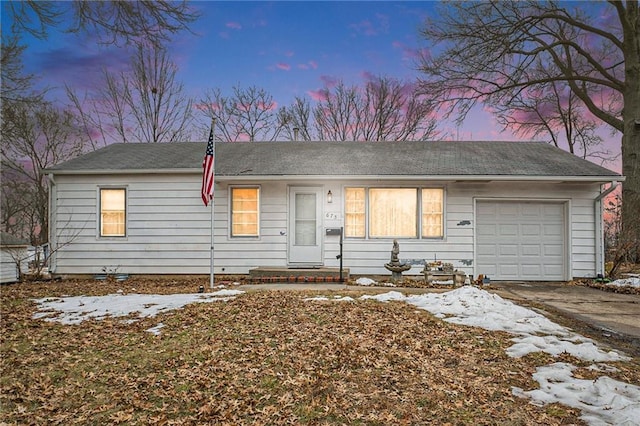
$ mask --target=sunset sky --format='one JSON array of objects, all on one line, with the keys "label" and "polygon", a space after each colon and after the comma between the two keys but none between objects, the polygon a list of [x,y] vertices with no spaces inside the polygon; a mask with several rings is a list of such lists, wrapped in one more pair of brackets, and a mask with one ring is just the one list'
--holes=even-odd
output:
[{"label": "sunset sky", "polygon": [[[436,3],[427,1],[396,2],[392,1],[360,2],[327,1],[319,2],[297,1],[263,2],[236,1],[231,2],[196,1],[192,5],[203,15],[192,27],[194,34],[184,33],[178,35],[171,46],[172,59],[179,67],[178,79],[185,85],[189,95],[198,100],[206,89],[218,88],[228,95],[235,84],[241,87],[257,86],[266,89],[280,106],[289,104],[295,96],[309,96],[313,101],[318,89],[341,80],[348,84],[361,84],[370,75],[389,76],[411,81],[419,76],[416,60],[419,52],[430,48],[418,33],[425,17],[435,13]],[[42,85],[61,87],[67,84],[79,89],[92,89],[99,82],[103,67],[113,71],[126,69],[129,64],[129,53],[124,49],[111,46],[98,46],[90,36],[65,33],[51,30],[49,40],[42,41],[29,37],[22,39],[28,46],[24,54],[25,70],[38,76]],[[459,129],[449,123],[440,129],[455,139],[478,140],[514,140],[514,136],[508,132],[502,133],[491,116],[478,108]],[[3,3],[3,28],[7,26]],[[615,135],[612,141],[619,146],[619,136]],[[53,90],[51,96],[61,95],[61,91]]]}]

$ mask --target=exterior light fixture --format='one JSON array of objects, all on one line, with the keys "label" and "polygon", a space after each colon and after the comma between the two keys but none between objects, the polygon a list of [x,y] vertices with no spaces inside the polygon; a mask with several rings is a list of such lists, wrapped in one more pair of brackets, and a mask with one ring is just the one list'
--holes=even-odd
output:
[{"label": "exterior light fixture", "polygon": [[332,203],[333,201],[332,197],[332,193],[330,189],[327,194],[327,203]]}]

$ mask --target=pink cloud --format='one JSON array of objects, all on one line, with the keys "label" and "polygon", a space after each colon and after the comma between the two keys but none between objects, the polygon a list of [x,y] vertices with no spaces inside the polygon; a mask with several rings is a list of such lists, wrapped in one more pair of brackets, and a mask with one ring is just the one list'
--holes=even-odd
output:
[{"label": "pink cloud", "polygon": [[291,68],[290,64],[285,63],[281,62],[280,61],[277,65],[276,63],[276,68],[281,69],[279,70],[289,71]]},{"label": "pink cloud", "polygon": [[303,70],[316,69],[318,68],[318,63],[312,60],[305,63],[301,63],[297,65],[298,68]]},{"label": "pink cloud", "polygon": [[326,88],[332,88],[336,86],[339,82],[339,79],[333,76],[323,75],[320,78]]},{"label": "pink cloud", "polygon": [[412,60],[416,59],[425,58],[427,59],[430,58],[430,53],[429,49],[425,48],[412,48],[399,41],[393,41],[392,46],[396,49],[401,50],[403,59],[408,59]]},{"label": "pink cloud", "polygon": [[356,23],[350,25],[350,28],[352,28],[358,32],[368,36],[372,36],[377,34],[377,32],[370,20],[363,20],[362,22]]},{"label": "pink cloud", "polygon": [[324,89],[319,89],[317,90],[310,90],[306,93],[311,97],[311,99],[319,102],[322,101],[326,101],[328,98],[328,91]]},{"label": "pink cloud", "polygon": [[379,34],[388,32],[389,26],[389,19],[386,15],[380,14],[375,14],[375,23],[368,19],[363,20],[357,23],[348,26],[353,29],[357,32],[363,34],[367,36],[374,36]]},{"label": "pink cloud", "polygon": [[292,51],[287,51],[283,53],[285,54],[284,55],[288,57],[293,57],[295,53]]},{"label": "pink cloud", "polygon": [[278,105],[276,101],[272,101],[270,104],[266,104],[262,102],[259,102],[257,106],[261,109],[267,111],[277,110]]},{"label": "pink cloud", "polygon": [[360,74],[361,78],[367,82],[369,82],[374,81],[377,77],[372,72],[368,71],[362,71]]},{"label": "pink cloud", "polygon": [[196,103],[192,105],[194,109],[200,111],[206,111],[210,110],[217,111],[221,110],[220,104],[214,103],[207,104],[203,103]]},{"label": "pink cloud", "polygon": [[238,30],[242,29],[242,25],[237,22],[231,21],[232,22],[227,22],[225,25],[226,27],[231,29]]}]

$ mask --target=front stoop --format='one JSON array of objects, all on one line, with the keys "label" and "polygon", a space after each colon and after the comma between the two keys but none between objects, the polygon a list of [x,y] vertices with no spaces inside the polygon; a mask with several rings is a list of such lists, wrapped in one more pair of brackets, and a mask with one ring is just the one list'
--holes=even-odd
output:
[{"label": "front stoop", "polygon": [[[249,281],[256,283],[325,283],[340,282],[340,269],[327,267],[309,268],[289,268],[267,267],[260,267],[249,270]],[[349,278],[349,268],[343,268],[342,273],[342,279],[345,283]]]}]

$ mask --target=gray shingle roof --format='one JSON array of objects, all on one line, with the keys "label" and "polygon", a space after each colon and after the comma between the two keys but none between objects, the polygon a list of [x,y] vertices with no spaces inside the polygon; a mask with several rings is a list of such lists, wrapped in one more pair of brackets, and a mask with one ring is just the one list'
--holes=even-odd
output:
[{"label": "gray shingle roof", "polygon": [[[216,147],[216,176],[374,176],[463,176],[618,177],[619,174],[542,142],[401,142],[217,142]],[[206,143],[173,143],[169,144],[115,144],[47,169],[55,174],[70,173],[117,173],[174,171],[201,172]]]}]

